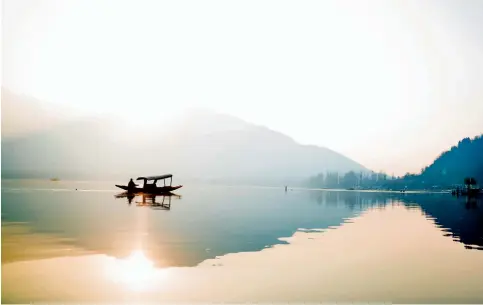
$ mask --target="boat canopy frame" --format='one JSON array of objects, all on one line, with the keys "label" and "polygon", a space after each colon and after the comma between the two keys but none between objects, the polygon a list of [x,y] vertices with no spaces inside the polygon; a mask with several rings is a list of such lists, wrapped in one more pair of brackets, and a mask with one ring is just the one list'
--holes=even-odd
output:
[{"label": "boat canopy frame", "polygon": [[147,185],[147,181],[153,181],[153,184],[151,185],[155,186],[158,180],[163,180],[164,184],[165,187],[166,185],[166,179],[170,179],[169,187],[170,186],[172,186],[172,174],[167,174],[165,175],[153,176],[139,177],[135,180],[143,180],[144,187],[145,186]]}]

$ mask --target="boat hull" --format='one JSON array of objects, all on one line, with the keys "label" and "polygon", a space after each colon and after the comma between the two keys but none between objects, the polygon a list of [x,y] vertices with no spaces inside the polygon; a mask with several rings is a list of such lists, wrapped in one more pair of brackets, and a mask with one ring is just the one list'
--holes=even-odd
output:
[{"label": "boat hull", "polygon": [[167,186],[152,188],[143,188],[135,187],[130,189],[128,186],[122,185],[115,185],[115,186],[128,192],[129,193],[140,193],[157,194],[161,194],[168,193],[172,191],[176,190],[182,187],[182,185],[174,186]]}]

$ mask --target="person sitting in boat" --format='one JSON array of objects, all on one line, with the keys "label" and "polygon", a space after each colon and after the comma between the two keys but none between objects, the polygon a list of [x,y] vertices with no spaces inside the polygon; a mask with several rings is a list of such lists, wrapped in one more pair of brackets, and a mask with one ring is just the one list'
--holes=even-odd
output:
[{"label": "person sitting in boat", "polygon": [[130,189],[134,189],[136,186],[136,184],[134,183],[132,178],[131,178],[128,184],[128,188]]}]

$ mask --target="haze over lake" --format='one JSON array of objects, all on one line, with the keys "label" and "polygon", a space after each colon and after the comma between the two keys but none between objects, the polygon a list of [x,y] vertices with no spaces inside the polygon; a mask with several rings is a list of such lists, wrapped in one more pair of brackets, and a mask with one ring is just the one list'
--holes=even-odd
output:
[{"label": "haze over lake", "polygon": [[[483,258],[483,218],[482,208],[442,193],[394,193],[289,189],[285,192],[283,188],[192,185],[179,191],[180,197],[166,199],[162,207],[145,205],[141,196],[133,198],[117,198],[111,183],[4,180],[2,184],[2,300],[13,302],[52,301],[96,301],[129,300],[162,301],[319,301],[468,302],[482,302]],[[154,200],[162,204],[162,195]]]}]

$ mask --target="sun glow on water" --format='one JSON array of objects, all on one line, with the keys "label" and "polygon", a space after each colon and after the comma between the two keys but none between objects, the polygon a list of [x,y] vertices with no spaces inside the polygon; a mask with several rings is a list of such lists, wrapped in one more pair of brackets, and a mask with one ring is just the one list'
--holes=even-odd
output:
[{"label": "sun glow on water", "polygon": [[149,289],[153,287],[154,279],[158,279],[162,275],[164,278],[165,273],[161,270],[156,270],[152,261],[147,258],[142,250],[134,250],[127,258],[121,259],[115,259],[107,266],[107,275],[112,281],[126,285],[126,288],[137,291]]}]

